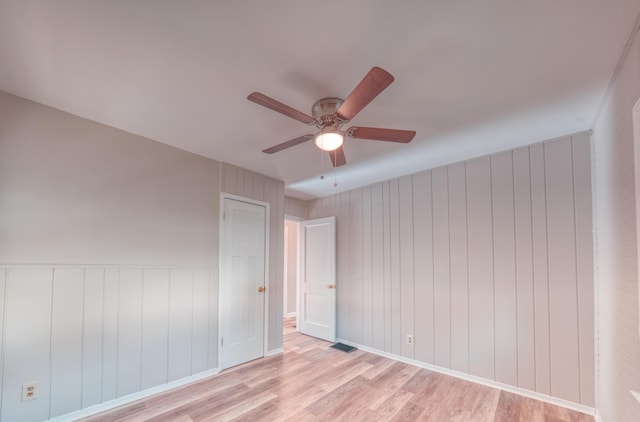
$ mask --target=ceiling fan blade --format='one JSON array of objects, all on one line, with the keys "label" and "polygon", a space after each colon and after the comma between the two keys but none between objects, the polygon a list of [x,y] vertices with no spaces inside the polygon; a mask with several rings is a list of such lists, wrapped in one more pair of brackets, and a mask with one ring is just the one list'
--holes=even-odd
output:
[{"label": "ceiling fan blade", "polygon": [[264,153],[271,154],[275,153],[280,151],[297,145],[308,141],[313,139],[313,135],[307,134],[282,143],[263,150]]},{"label": "ceiling fan blade", "polygon": [[347,130],[347,135],[352,138],[385,141],[403,143],[408,143],[413,140],[416,134],[416,131],[390,129],[366,127],[352,127]]},{"label": "ceiling fan blade", "polygon": [[351,120],[368,104],[394,81],[394,77],[390,73],[379,67],[373,67],[345,100],[336,112],[339,118],[346,121]]},{"label": "ceiling fan blade", "polygon": [[342,146],[333,151],[328,152],[330,156],[332,163],[333,167],[338,167],[346,164],[346,159],[344,151]]},{"label": "ceiling fan blade", "polygon": [[299,121],[306,124],[315,124],[315,119],[308,115],[282,103],[259,92],[252,92],[247,98],[248,100],[263,106]]}]

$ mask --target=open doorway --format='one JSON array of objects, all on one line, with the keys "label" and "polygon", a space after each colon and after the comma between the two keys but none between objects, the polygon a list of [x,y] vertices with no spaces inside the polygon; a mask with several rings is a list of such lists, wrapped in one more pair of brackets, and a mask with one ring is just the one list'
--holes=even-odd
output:
[{"label": "open doorway", "polygon": [[284,293],[283,308],[284,321],[283,334],[295,331],[314,337],[334,342],[336,337],[336,246],[335,242],[336,232],[336,223],[335,216],[317,219],[300,221],[285,219],[285,265],[283,289]]}]

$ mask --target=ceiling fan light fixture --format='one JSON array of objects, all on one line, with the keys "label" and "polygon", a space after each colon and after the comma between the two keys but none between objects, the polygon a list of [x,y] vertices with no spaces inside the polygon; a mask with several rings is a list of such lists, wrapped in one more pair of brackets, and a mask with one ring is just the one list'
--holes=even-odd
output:
[{"label": "ceiling fan light fixture", "polygon": [[315,143],[317,147],[325,151],[333,151],[341,147],[344,142],[344,133],[340,131],[336,130],[335,131],[325,131],[318,133],[315,137]]}]

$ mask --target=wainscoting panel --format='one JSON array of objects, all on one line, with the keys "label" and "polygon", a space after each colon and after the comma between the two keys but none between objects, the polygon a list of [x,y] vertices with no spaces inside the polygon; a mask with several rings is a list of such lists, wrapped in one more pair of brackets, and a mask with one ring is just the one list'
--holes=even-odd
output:
[{"label": "wainscoting panel", "polygon": [[491,172],[493,212],[493,225],[494,275],[495,321],[501,323],[495,323],[495,350],[501,351],[495,362],[495,380],[503,383],[516,386],[518,370],[517,365],[517,307],[515,251],[515,222],[513,168],[513,158],[512,151],[491,156]]},{"label": "wainscoting panel", "polygon": [[[338,233],[338,337],[386,353],[589,406],[594,407],[593,266],[590,154],[588,134],[579,134],[395,179],[307,203],[308,219],[337,215]],[[407,344],[407,335],[414,336],[414,345]]]},{"label": "wainscoting panel", "polygon": [[[4,268],[0,268],[0,344],[4,344],[4,321],[5,309],[6,301],[5,303],[6,291],[6,271]],[[2,397],[3,390],[4,368],[4,348],[0,346],[0,400]],[[0,418],[1,416],[1,409],[0,411]]]},{"label": "wainscoting panel", "polygon": [[54,270],[53,279],[53,294],[51,324],[51,402],[50,406],[51,418],[79,409],[82,403],[82,333],[84,284],[84,268],[64,268]]},{"label": "wainscoting panel", "polygon": [[550,394],[550,358],[549,341],[550,337],[549,328],[549,287],[548,264],[548,234],[546,204],[546,184],[545,179],[544,146],[540,144],[529,147],[530,160],[532,228],[533,264],[534,289],[535,347],[535,367],[536,391],[545,394]]},{"label": "wainscoting panel", "polygon": [[450,269],[451,291],[450,295],[451,303],[451,368],[463,372],[468,372],[469,356],[469,302],[467,232],[466,181],[466,171],[464,163],[448,166],[448,180],[449,192],[448,196],[450,249]]},{"label": "wainscoting panel", "polygon": [[[50,392],[51,377],[50,372],[51,320],[53,285],[53,271],[49,269],[26,269],[22,270],[8,270],[6,276],[6,287],[3,349],[4,363],[2,406],[0,420],[41,421],[49,418]],[[21,402],[21,391],[23,383],[38,382],[39,399]]]},{"label": "wainscoting panel", "polygon": [[[0,320],[2,395],[1,420],[39,421],[62,415],[194,375],[217,367],[216,343],[217,331],[210,328],[217,310],[216,268],[208,267],[154,267],[146,268],[67,265],[63,266],[8,266],[0,268],[0,316]],[[38,400],[21,402],[22,384],[28,382],[38,382]]]},{"label": "wainscoting panel", "polygon": [[169,381],[167,364],[168,360],[170,299],[170,291],[171,269],[146,269],[144,273],[143,290],[142,317],[141,384],[143,390]]},{"label": "wainscoting panel", "polygon": [[[432,172],[424,172],[413,176],[414,256],[415,268],[414,272],[415,280],[414,292],[415,314],[414,337],[415,359],[424,362],[434,362],[434,293],[433,270],[433,218],[432,195]],[[374,224],[371,229],[376,233]],[[374,204],[373,212],[377,212]],[[374,344],[375,349],[381,350]]]},{"label": "wainscoting panel", "polygon": [[105,271],[101,269],[89,268],[84,271],[83,308],[83,326],[82,337],[83,341],[82,354],[82,409],[102,402],[103,372],[103,348],[104,330],[103,326],[104,318],[104,307]]},{"label": "wainscoting panel", "polygon": [[143,269],[124,268],[119,270],[118,296],[117,345],[117,386],[116,391],[118,398],[141,390],[141,373],[142,328],[143,278]]},{"label": "wainscoting panel", "polygon": [[531,188],[529,152],[526,148],[513,151],[513,175],[515,242],[515,248],[516,310],[518,365],[518,387],[533,391],[536,391],[535,380],[535,348],[534,325],[534,293],[532,252],[532,215]]}]

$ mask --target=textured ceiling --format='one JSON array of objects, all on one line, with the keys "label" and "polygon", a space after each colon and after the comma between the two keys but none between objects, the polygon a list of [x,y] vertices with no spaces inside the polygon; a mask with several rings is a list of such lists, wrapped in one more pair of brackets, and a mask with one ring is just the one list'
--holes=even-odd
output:
[{"label": "textured ceiling", "polygon": [[[62,0],[0,0],[0,89],[4,91],[155,140],[284,180],[289,194],[302,198],[323,196],[370,183],[591,128],[640,10],[639,0],[514,0],[328,1],[314,2],[295,0],[254,1]],[[327,96],[346,97],[371,67],[380,66],[394,75],[396,81],[351,121],[353,125],[417,130],[416,138],[408,145],[349,139],[344,147],[348,164],[334,171],[326,157],[311,142],[271,155],[262,154],[262,149],[310,132],[308,126],[245,100],[250,91],[259,91],[308,114],[314,101]]]}]

